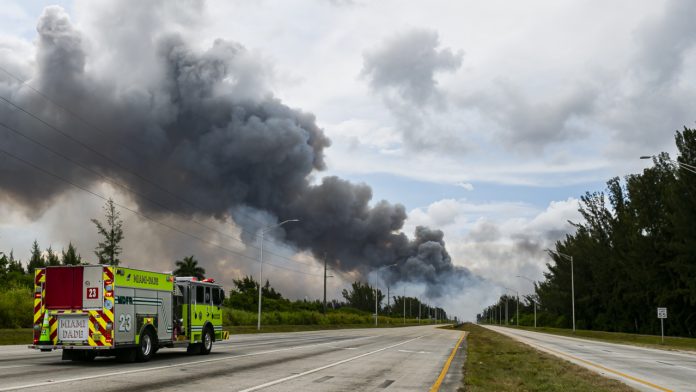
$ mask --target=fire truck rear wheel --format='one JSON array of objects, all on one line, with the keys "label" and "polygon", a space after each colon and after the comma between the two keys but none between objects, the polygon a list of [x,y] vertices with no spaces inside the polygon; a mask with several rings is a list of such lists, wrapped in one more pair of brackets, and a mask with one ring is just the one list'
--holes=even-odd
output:
[{"label": "fire truck rear wheel", "polygon": [[154,354],[155,349],[154,348],[157,344],[155,339],[152,333],[148,328],[141,334],[139,341],[140,341],[139,345],[136,349],[136,360],[139,362],[146,362],[150,360]]},{"label": "fire truck rear wheel", "polygon": [[211,331],[210,328],[206,328],[202,338],[202,341],[200,353],[202,355],[206,355],[210,353],[212,349],[213,340],[213,336]]}]

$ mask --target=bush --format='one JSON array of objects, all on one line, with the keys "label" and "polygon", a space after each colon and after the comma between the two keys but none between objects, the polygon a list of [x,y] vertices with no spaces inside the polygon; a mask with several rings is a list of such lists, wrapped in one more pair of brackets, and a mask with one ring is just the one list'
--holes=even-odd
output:
[{"label": "bush", "polygon": [[0,328],[31,328],[33,321],[33,301],[32,290],[25,287],[15,287],[0,291]]}]

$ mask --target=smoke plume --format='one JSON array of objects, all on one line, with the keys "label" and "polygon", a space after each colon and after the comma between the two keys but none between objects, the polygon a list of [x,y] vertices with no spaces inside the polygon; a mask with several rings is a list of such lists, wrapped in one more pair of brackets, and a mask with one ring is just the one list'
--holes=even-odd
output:
[{"label": "smoke plume", "polygon": [[[251,244],[260,223],[249,220],[243,211],[263,212],[276,220],[299,219],[297,223],[285,226],[280,238],[300,250],[308,250],[318,259],[326,258],[334,268],[363,276],[396,263],[396,268],[384,268],[386,280],[397,282],[426,284],[428,296],[439,297],[455,285],[460,286],[475,279],[466,269],[452,265],[441,231],[418,227],[412,240],[401,230],[407,217],[404,206],[383,201],[372,203],[372,189],[364,184],[354,184],[337,177],[325,177],[318,181],[312,176],[325,168],[324,151],[331,144],[312,114],[287,106],[269,91],[258,59],[239,43],[219,39],[202,52],[189,44],[183,34],[152,29],[153,21],[128,37],[110,37],[108,43],[101,42],[110,32],[88,36],[75,27],[61,7],[46,7],[38,22],[34,69],[23,71],[32,86],[80,117],[67,114],[12,78],[0,77],[0,95],[102,153],[101,157],[57,133],[20,110],[3,102],[0,108],[2,122],[58,150],[106,176],[117,179],[143,196],[133,195],[141,211],[155,215],[202,216],[233,220],[247,230],[242,239]],[[71,186],[43,179],[31,168],[7,158],[2,163],[7,175],[0,176],[2,194],[31,211],[42,210]],[[3,148],[84,187],[102,180],[3,129]]]}]

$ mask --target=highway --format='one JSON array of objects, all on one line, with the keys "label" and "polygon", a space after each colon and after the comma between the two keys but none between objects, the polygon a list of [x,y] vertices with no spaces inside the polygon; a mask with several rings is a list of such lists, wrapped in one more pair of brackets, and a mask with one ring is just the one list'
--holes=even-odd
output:
[{"label": "highway", "polygon": [[639,390],[646,391],[696,391],[696,355],[691,353],[646,348],[635,346],[608,343],[585,339],[581,339],[495,326],[487,326],[483,326],[506,335],[539,349],[599,373],[605,376],[619,380]]},{"label": "highway", "polygon": [[[307,332],[234,335],[229,340],[216,343],[210,356],[188,355],[181,349],[163,349],[148,363],[120,363],[109,357],[99,357],[93,362],[61,361],[59,352],[43,353],[20,346],[0,346],[0,391],[20,390],[101,391],[154,391],[159,390],[190,391],[194,390],[257,391],[429,391],[439,379],[442,391],[456,390],[461,384],[463,362],[466,350],[463,332],[439,329],[432,326],[368,329],[353,329]],[[449,371],[440,376],[449,362]]]}]

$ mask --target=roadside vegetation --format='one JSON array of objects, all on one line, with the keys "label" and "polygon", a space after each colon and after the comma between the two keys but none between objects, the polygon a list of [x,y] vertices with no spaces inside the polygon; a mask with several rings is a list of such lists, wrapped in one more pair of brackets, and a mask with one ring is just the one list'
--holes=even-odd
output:
[{"label": "roadside vegetation", "polygon": [[[519,325],[533,326],[533,303],[537,303],[538,326],[558,328],[572,328],[571,259],[573,264],[575,295],[576,329],[631,333],[647,335],[660,335],[660,321],[657,316],[657,307],[667,307],[669,317],[664,321],[665,335],[696,338],[696,194],[696,129],[685,128],[674,135],[678,159],[673,161],[667,153],[662,153],[645,162],[646,167],[641,173],[609,179],[605,191],[588,192],[580,199],[579,208],[582,218],[579,222],[572,222],[575,231],[556,243],[553,250],[548,251],[551,260],[543,281],[536,283],[534,294],[521,299]],[[516,298],[506,294],[496,303],[484,308],[477,318],[479,322],[504,321],[506,304],[509,310],[509,323],[514,325]]]},{"label": "roadside vegetation", "polygon": [[467,345],[467,357],[464,367],[464,379],[460,391],[495,391],[499,392],[514,391],[628,391],[635,390],[622,383],[603,377],[595,373],[566,361],[536,350],[510,338],[471,323],[466,323],[459,328],[469,332],[466,339]]}]

